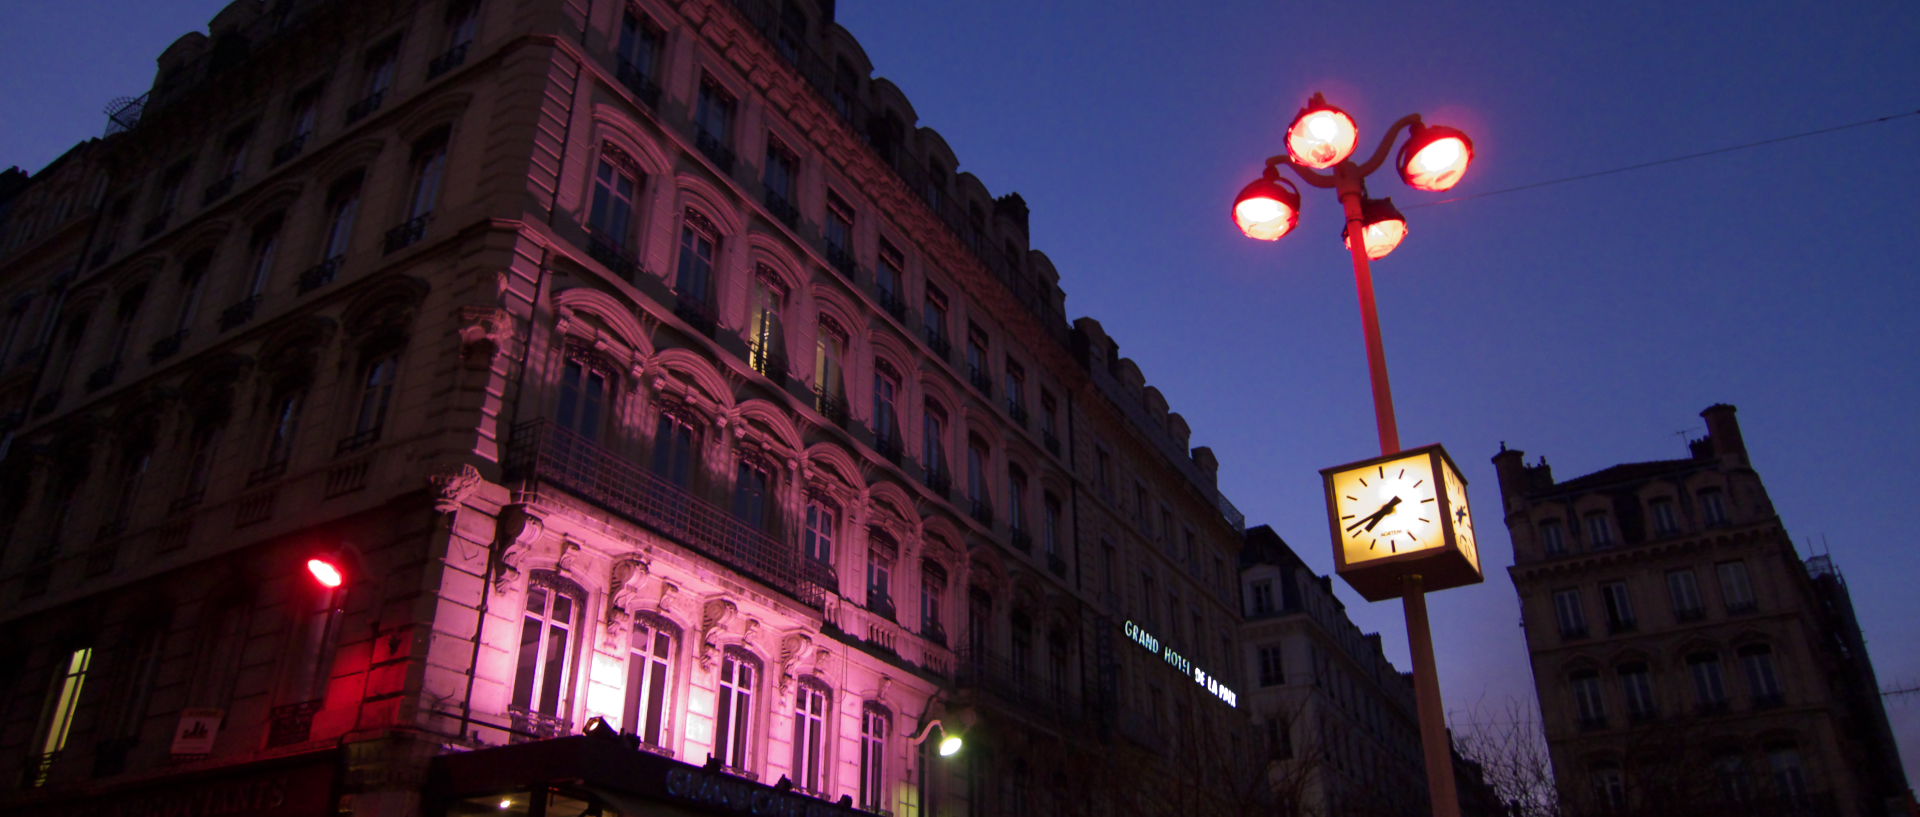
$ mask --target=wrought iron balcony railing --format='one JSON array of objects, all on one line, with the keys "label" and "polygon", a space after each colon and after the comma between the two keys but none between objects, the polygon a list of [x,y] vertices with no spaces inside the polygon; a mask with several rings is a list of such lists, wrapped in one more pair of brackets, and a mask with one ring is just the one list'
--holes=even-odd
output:
[{"label": "wrought iron balcony railing", "polygon": [[695,496],[674,483],[634,464],[631,460],[550,421],[541,418],[514,426],[506,455],[507,479],[544,483],[657,532],[816,608],[822,605],[819,584],[805,580],[797,548],[786,545],[716,505]]},{"label": "wrought iron balcony railing", "polygon": [[312,267],[302,272],[297,281],[297,293],[304,295],[329,284],[334,280],[344,259],[343,255],[335,255],[325,259]]},{"label": "wrought iron balcony railing", "polygon": [[160,338],[153,343],[149,351],[149,360],[153,363],[157,363],[170,357],[179,351],[187,334],[187,330],[182,329]]},{"label": "wrought iron balcony railing", "polygon": [[229,331],[245,324],[252,320],[260,300],[260,295],[252,295],[228,307],[222,311],[219,320],[219,327],[222,332]]},{"label": "wrought iron balcony railing", "polygon": [[415,217],[388,231],[384,243],[386,253],[392,253],[418,242],[423,237],[426,226],[433,213],[429,212]]},{"label": "wrought iron balcony railing", "polygon": [[981,690],[1003,701],[1058,723],[1069,724],[1077,722],[1084,714],[1080,697],[1064,684],[1050,682],[1005,656],[980,651],[962,650],[956,655],[955,680],[958,688]]},{"label": "wrought iron balcony railing", "polygon": [[625,60],[620,60],[616,67],[617,79],[643,103],[649,107],[657,107],[661,94],[660,86],[652,79],[649,72]]},{"label": "wrought iron balcony railing", "polygon": [[815,407],[832,422],[843,428],[849,427],[850,419],[849,411],[845,398],[841,396],[829,393],[816,386],[815,391]]},{"label": "wrought iron balcony railing", "polygon": [[427,71],[427,79],[432,80],[463,64],[471,47],[471,41],[456,44],[430,62]]},{"label": "wrought iron balcony railing", "polygon": [[763,201],[768,210],[777,220],[791,228],[798,228],[799,214],[796,206],[784,195],[769,188],[763,195]]},{"label": "wrought iron balcony railing", "polygon": [[734,151],[726,145],[724,138],[699,129],[696,133],[696,148],[716,165],[723,175],[731,175],[736,159]]},{"label": "wrought iron balcony railing", "polygon": [[714,307],[704,299],[682,293],[678,297],[675,304],[675,314],[703,335],[710,337],[715,333],[717,317]]},{"label": "wrought iron balcony railing", "polygon": [[638,259],[631,250],[617,243],[609,236],[596,233],[589,237],[588,249],[589,256],[606,266],[616,276],[625,281],[632,282],[637,280],[642,267]]},{"label": "wrought iron balcony railing", "polygon": [[350,106],[345,113],[345,122],[349,124],[356,122],[380,108],[384,101],[385,90],[371,92],[372,93]]},{"label": "wrought iron balcony railing", "polygon": [[852,282],[856,277],[857,263],[850,249],[829,242],[824,245],[824,251],[830,266],[848,280]]},{"label": "wrought iron balcony railing", "polygon": [[303,150],[308,138],[308,134],[297,134],[274,148],[272,155],[272,163],[277,166],[297,157]]}]

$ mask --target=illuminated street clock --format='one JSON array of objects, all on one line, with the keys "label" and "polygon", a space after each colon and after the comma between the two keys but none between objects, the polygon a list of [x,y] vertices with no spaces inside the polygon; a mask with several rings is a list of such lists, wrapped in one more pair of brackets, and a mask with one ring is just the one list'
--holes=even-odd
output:
[{"label": "illuminated street clock", "polygon": [[1481,582],[1482,578],[1463,477],[1440,445],[1435,444],[1323,470],[1338,573],[1366,599],[1374,601],[1401,596],[1406,574],[1421,574],[1423,589],[1429,591]]}]

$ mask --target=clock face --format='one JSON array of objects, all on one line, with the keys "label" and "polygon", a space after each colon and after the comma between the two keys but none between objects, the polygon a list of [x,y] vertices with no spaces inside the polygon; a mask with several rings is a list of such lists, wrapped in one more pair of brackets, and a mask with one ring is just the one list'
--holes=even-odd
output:
[{"label": "clock face", "polygon": [[1331,500],[1334,506],[1339,542],[1347,565],[1439,547],[1445,543],[1440,480],[1433,471],[1434,457],[1424,451],[1413,455],[1359,466],[1330,475]]},{"label": "clock face", "polygon": [[1443,461],[1444,483],[1447,501],[1447,508],[1452,520],[1452,527],[1458,550],[1465,555],[1477,572],[1480,564],[1464,479],[1458,473],[1449,461]]}]

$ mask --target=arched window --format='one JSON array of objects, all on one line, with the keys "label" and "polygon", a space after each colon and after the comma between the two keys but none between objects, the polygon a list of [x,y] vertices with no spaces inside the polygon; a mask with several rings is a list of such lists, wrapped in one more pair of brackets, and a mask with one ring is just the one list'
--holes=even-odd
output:
[{"label": "arched window", "polygon": [[737,647],[729,647],[724,653],[718,680],[719,698],[713,755],[726,767],[739,771],[748,771],[751,762],[750,749],[755,732],[755,714],[754,701],[762,663],[751,654]]},{"label": "arched window", "polygon": [[367,351],[359,371],[359,391],[349,435],[338,443],[336,453],[346,453],[366,447],[380,438],[393,393],[398,370],[399,352],[397,348],[383,346]]},{"label": "arched window", "polygon": [[1007,501],[1009,525],[1013,534],[1016,546],[1023,550],[1027,549],[1030,538],[1028,531],[1028,521],[1025,515],[1025,496],[1027,489],[1027,478],[1025,472],[1017,466],[1010,466],[1008,470],[1008,490]]},{"label": "arched window", "polygon": [[949,483],[947,459],[945,452],[946,414],[937,403],[929,401],[924,405],[922,452],[928,486],[938,493],[944,494]]},{"label": "arched window", "polygon": [[538,570],[530,573],[510,704],[518,730],[549,738],[566,731],[565,715],[571,703],[569,694],[580,614],[587,594],[578,585],[550,571]]},{"label": "arched window", "polygon": [[820,315],[817,323],[814,380],[816,409],[836,423],[844,423],[846,419],[845,398],[843,378],[844,361],[843,356],[848,340],[848,333],[830,316]]},{"label": "arched window", "polygon": [[627,733],[635,736],[643,743],[654,748],[664,748],[671,711],[670,705],[674,648],[679,632],[670,623],[650,616],[635,615],[631,632],[623,724]]},{"label": "arched window", "polygon": [[1603,728],[1606,724],[1606,714],[1603,693],[1598,672],[1591,670],[1575,671],[1569,675],[1569,682],[1576,705],[1580,726],[1584,729],[1592,729]]},{"label": "arched window", "polygon": [[1702,712],[1715,712],[1724,710],[1728,704],[1720,661],[1716,653],[1710,650],[1694,652],[1688,655],[1686,661],[1694,686],[1697,705]]},{"label": "arched window", "polygon": [[685,211],[680,239],[679,256],[674,289],[678,297],[677,310],[682,317],[695,325],[701,332],[711,332],[713,324],[714,268],[717,259],[720,234],[713,222],[690,207]]},{"label": "arched window", "polygon": [[792,780],[799,789],[818,794],[826,794],[825,775],[826,768],[827,730],[832,692],[817,679],[809,677],[801,680],[797,686],[795,700],[793,746],[794,750]]},{"label": "arched window", "polygon": [[609,143],[604,145],[595,171],[588,225],[597,249],[612,249],[616,255],[624,252],[628,246],[635,198],[640,177],[636,163],[620,148]]},{"label": "arched window", "polygon": [[[246,295],[249,300],[256,300],[263,295],[271,279],[282,223],[282,216],[277,213],[259,221],[252,232],[249,244],[248,268],[250,281]],[[251,318],[251,309],[246,317]],[[241,319],[234,324],[245,322]]]},{"label": "arched window", "polygon": [[736,466],[733,500],[733,514],[755,530],[766,531],[771,523],[772,471],[765,463],[753,457],[742,456]]},{"label": "arched window", "polygon": [[989,452],[985,442],[975,435],[968,438],[967,465],[967,494],[971,504],[971,512],[975,519],[985,524],[992,524],[992,510],[987,479],[987,468],[989,461]]},{"label": "arched window", "polygon": [[678,413],[673,411],[661,411],[654,436],[653,471],[671,483],[683,489],[691,489],[692,461],[696,449],[694,426]]},{"label": "arched window", "polygon": [[941,563],[925,558],[922,562],[921,601],[921,633],[925,637],[944,646],[947,642],[942,613],[942,607],[947,579],[947,573]]},{"label": "arched window", "polygon": [[861,760],[859,801],[862,809],[876,813],[888,810],[886,767],[886,757],[891,725],[891,714],[884,706],[869,701],[862,710]]},{"label": "arched window", "polygon": [[839,516],[838,507],[829,500],[816,496],[811,496],[807,499],[805,526],[803,537],[803,552],[809,560],[830,570],[833,563],[833,549]]},{"label": "arched window", "polygon": [[757,270],[753,281],[748,319],[748,354],[750,366],[762,374],[782,383],[788,367],[783,334],[784,330],[782,316],[787,298],[787,290],[771,268],[761,265]]},{"label": "arched window", "polygon": [[579,344],[568,343],[562,368],[556,416],[559,427],[589,442],[599,442],[606,419],[609,415],[610,388],[613,378],[611,367],[595,353]]},{"label": "arched window", "polygon": [[327,220],[320,265],[311,280],[304,276],[300,283],[303,291],[311,290],[330,281],[349,250],[361,194],[363,174],[357,171],[335,182],[330,189],[327,202]]},{"label": "arched window", "polygon": [[898,546],[891,536],[876,527],[869,530],[869,548],[866,574],[867,578],[867,608],[872,611],[889,619],[896,618],[896,610],[892,598],[892,581],[895,563],[898,556]]},{"label": "arched window", "polygon": [[1657,717],[1658,709],[1649,665],[1643,661],[1622,663],[1617,669],[1629,717],[1636,722],[1645,722]]},{"label": "arched window", "polygon": [[269,404],[268,425],[265,431],[265,444],[263,448],[262,465],[249,479],[249,483],[255,483],[276,477],[285,472],[293,450],[306,391],[305,382],[286,382],[277,387]]},{"label": "arched window", "polygon": [[406,214],[409,221],[423,221],[434,210],[444,179],[447,161],[449,130],[441,127],[417,141],[413,148],[411,159],[411,186]]},{"label": "arched window", "polygon": [[901,381],[898,372],[883,360],[876,360],[873,390],[873,426],[876,449],[896,462],[900,451],[899,426],[897,400]]}]

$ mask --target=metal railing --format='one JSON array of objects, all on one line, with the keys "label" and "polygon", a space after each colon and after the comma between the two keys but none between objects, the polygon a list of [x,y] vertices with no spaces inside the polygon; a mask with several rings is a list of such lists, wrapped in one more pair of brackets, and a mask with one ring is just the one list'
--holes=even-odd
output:
[{"label": "metal railing", "polygon": [[610,512],[654,530],[694,550],[738,570],[815,608],[822,606],[821,587],[804,579],[799,552],[733,515],[605,447],[543,418],[515,425],[509,442],[504,470],[509,480],[545,483]]},{"label": "metal railing", "polygon": [[456,44],[431,61],[428,66],[427,79],[431,80],[464,63],[471,46],[471,41]]},{"label": "metal railing", "polygon": [[963,650],[956,653],[955,682],[959,688],[982,690],[1007,703],[1015,705],[1060,723],[1074,723],[1084,715],[1079,696],[1063,684],[1050,683],[1032,671],[1024,671],[1007,657],[989,652]]}]

